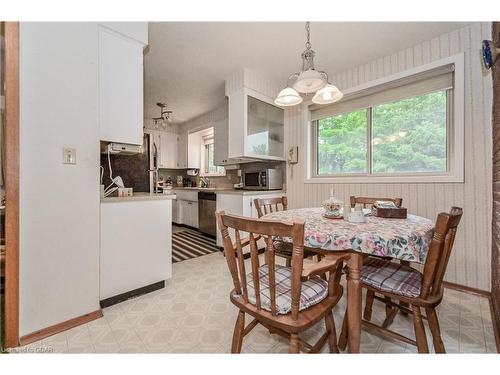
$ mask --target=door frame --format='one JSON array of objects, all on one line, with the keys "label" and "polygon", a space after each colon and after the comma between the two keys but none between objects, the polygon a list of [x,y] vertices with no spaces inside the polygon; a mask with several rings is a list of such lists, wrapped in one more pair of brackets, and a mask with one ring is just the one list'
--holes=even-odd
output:
[{"label": "door frame", "polygon": [[5,347],[10,348],[19,346],[19,221],[20,217],[19,210],[19,155],[20,151],[19,144],[19,43],[19,22],[5,22],[5,121],[4,145],[5,149],[5,196],[6,200],[5,211],[5,305]]}]

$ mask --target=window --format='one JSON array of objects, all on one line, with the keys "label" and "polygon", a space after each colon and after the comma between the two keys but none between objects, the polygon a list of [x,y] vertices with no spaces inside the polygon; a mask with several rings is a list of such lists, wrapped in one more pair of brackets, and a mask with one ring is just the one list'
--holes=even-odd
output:
[{"label": "window", "polygon": [[365,173],[367,169],[366,157],[367,153],[367,131],[368,123],[367,110],[365,109],[342,114],[336,115],[317,121],[317,175],[331,175],[347,173]]},{"label": "window", "polygon": [[204,148],[203,152],[204,158],[204,166],[202,175],[207,176],[225,176],[225,168],[221,166],[214,165],[214,141],[213,137],[204,137]]},{"label": "window", "polygon": [[454,65],[449,64],[433,71],[401,79],[396,82],[387,81],[384,85],[369,87],[363,92],[348,95],[347,99],[331,106],[314,108],[311,112],[311,138],[312,142],[311,165],[309,176],[311,182],[352,182],[397,182],[401,181],[418,182],[463,181],[463,117],[457,115],[464,107],[454,107],[456,70]]}]

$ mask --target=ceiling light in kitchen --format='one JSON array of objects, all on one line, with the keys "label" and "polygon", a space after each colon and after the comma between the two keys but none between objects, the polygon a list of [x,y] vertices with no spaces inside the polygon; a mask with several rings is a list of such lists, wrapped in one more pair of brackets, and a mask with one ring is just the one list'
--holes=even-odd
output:
[{"label": "ceiling light in kitchen", "polygon": [[275,100],[275,104],[282,106],[290,106],[302,103],[302,99],[298,93],[307,94],[315,94],[312,100],[317,104],[327,104],[335,102],[341,99],[343,95],[336,87],[328,82],[328,73],[316,70],[314,66],[314,59],[315,53],[312,49],[310,41],[310,23],[306,21],[306,36],[307,40],[305,46],[306,48],[301,55],[302,61],[302,68],[300,72],[292,74],[288,79],[287,87],[281,91]]}]

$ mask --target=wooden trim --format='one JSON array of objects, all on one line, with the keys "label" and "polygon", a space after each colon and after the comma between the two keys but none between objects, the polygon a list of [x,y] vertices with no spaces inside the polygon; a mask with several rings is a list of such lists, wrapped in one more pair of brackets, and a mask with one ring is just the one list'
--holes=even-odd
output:
[{"label": "wooden trim", "polygon": [[454,283],[445,281],[442,282],[444,288],[460,291],[469,294],[487,298],[491,298],[491,292],[489,291],[484,290],[466,286],[464,285]]},{"label": "wooden trim", "polygon": [[45,338],[70,329],[97,319],[101,318],[103,314],[101,309],[100,309],[93,312],[83,315],[49,327],[34,332],[21,337],[19,341],[21,346],[25,345],[41,340]]},{"label": "wooden trim", "polygon": [[18,347],[19,339],[19,22],[5,22],[5,107],[6,119],[4,144],[5,148],[5,194],[6,198],[5,219],[5,327],[5,347]]},{"label": "wooden trim", "polygon": [[500,311],[496,311],[493,302],[492,298],[490,296],[489,300],[490,312],[491,315],[494,334],[497,351],[497,353],[500,353],[500,328],[497,323],[497,319],[496,318],[497,314],[500,314]]}]

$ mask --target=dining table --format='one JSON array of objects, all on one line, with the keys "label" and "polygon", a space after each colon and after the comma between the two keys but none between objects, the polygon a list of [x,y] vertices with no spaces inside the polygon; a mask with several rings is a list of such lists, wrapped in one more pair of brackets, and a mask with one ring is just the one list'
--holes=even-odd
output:
[{"label": "dining table", "polygon": [[309,208],[290,209],[266,214],[261,218],[291,222],[302,219],[305,223],[304,245],[309,250],[321,255],[336,254],[343,255],[347,253],[351,256],[347,262],[347,312],[348,352],[353,353],[360,353],[362,291],[361,276],[364,257],[369,255],[390,258],[419,263],[424,263],[434,230],[434,222],[424,217],[408,214],[406,219],[392,219],[373,216],[369,212],[365,216],[365,222],[355,223],[344,219],[330,218],[324,215],[324,209],[321,207]]}]

